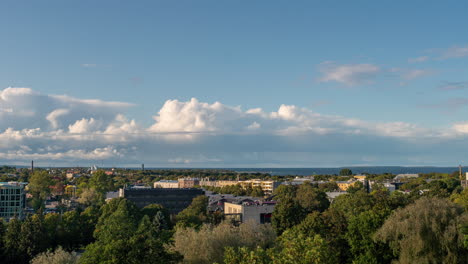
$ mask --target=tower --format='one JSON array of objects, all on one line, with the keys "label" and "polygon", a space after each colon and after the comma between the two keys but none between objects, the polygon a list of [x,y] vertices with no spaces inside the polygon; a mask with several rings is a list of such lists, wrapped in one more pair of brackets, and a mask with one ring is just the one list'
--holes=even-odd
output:
[{"label": "tower", "polygon": [[31,173],[34,173],[34,162],[32,159],[31,164]]},{"label": "tower", "polygon": [[142,171],[144,171],[145,170],[144,165],[144,164],[141,165]]}]

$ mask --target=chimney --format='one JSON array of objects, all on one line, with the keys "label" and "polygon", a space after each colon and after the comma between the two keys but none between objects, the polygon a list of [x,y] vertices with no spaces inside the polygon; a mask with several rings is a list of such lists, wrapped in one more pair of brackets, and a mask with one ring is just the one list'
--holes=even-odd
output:
[{"label": "chimney", "polygon": [[31,164],[31,173],[34,173],[34,162],[32,159]]}]

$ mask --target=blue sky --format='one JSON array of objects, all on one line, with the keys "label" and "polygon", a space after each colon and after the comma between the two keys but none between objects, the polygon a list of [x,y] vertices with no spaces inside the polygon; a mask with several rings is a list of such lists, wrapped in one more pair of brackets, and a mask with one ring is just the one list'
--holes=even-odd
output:
[{"label": "blue sky", "polygon": [[[100,160],[118,164],[125,162],[132,164],[142,160],[158,166],[285,166],[402,165],[451,165],[464,161],[464,146],[468,132],[468,16],[468,3],[462,1],[278,1],[1,1],[0,6],[0,91],[16,94],[15,99],[0,101],[0,133],[11,143],[1,145],[0,163],[19,163],[34,157],[50,163],[90,163]],[[72,133],[71,125],[87,125],[78,134],[98,137],[114,123],[118,114],[120,127],[133,121],[135,125],[126,135],[144,134],[143,138],[120,140],[114,139],[100,145],[89,139],[76,138],[76,148],[46,148],[64,142],[51,140],[51,133]],[[153,139],[156,133],[194,133],[189,144],[180,138]],[[33,140],[28,135],[13,144],[10,135],[40,128]],[[278,115],[281,105],[296,107],[295,115]],[[98,148],[115,154],[96,158],[91,153]],[[383,148],[371,150],[365,140],[375,136],[374,144]],[[337,136],[339,143],[324,147],[319,144]],[[152,144],[156,147],[163,145],[165,154],[143,147]],[[246,149],[233,150],[232,142],[250,145]],[[451,154],[442,154],[435,144],[444,145]],[[99,99],[102,103],[100,109],[92,103],[84,99]],[[342,152],[342,144],[353,147],[346,156]],[[411,148],[414,153],[405,148],[385,150],[400,144]],[[262,108],[253,118],[248,109]],[[83,159],[62,153],[83,153]],[[237,127],[245,124],[249,134]],[[266,138],[261,145],[256,137]],[[71,101],[56,95],[66,95]],[[24,87],[30,90],[11,90]],[[218,101],[223,107],[213,106]]]}]

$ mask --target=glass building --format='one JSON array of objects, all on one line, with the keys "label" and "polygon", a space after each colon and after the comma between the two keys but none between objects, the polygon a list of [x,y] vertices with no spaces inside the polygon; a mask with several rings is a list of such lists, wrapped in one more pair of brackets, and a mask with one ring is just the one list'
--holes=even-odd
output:
[{"label": "glass building", "polygon": [[23,218],[24,216],[24,211],[26,204],[25,185],[28,183],[16,182],[0,182],[0,217],[8,221],[9,219],[14,217]]}]

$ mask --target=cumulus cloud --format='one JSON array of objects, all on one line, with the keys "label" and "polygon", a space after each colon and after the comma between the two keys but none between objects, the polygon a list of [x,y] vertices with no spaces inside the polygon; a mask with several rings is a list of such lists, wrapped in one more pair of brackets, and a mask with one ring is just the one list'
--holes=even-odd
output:
[{"label": "cumulus cloud", "polygon": [[0,163],[15,163],[33,159],[44,162],[52,161],[56,164],[70,165],[80,161],[90,163],[105,160],[108,164],[126,166],[143,162],[157,166],[212,166],[216,167],[249,166],[324,166],[326,160],[344,164],[368,162],[368,157],[375,157],[375,163],[387,164],[404,156],[409,159],[428,151],[428,146],[436,147],[464,137],[468,134],[466,123],[457,123],[447,129],[432,129],[405,122],[372,122],[350,117],[322,114],[296,105],[280,105],[275,111],[266,111],[260,108],[244,109],[239,106],[231,106],[218,102],[211,103],[201,102],[195,98],[188,101],[168,100],[154,116],[154,124],[144,127],[124,115],[131,105],[123,102],[111,102],[100,100],[85,100],[66,96],[44,95],[27,88],[8,88],[0,92],[0,130]]},{"label": "cumulus cloud", "polygon": [[318,81],[324,82],[328,82],[333,81],[341,83],[348,85],[355,85],[365,83],[371,83],[373,80],[381,71],[380,67],[376,65],[370,64],[346,64],[340,65],[333,62],[325,62],[319,65],[319,70],[322,74]]}]

